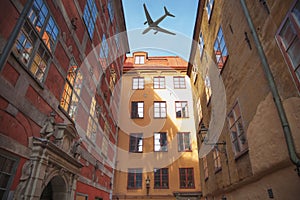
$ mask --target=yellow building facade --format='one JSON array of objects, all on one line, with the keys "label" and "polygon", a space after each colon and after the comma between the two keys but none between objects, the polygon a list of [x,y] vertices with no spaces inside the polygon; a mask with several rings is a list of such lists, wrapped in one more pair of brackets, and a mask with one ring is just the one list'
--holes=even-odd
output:
[{"label": "yellow building facade", "polygon": [[[232,0],[220,1],[207,0],[200,1],[194,35],[195,42],[191,53],[188,74],[191,78],[194,102],[196,124],[198,135],[201,182],[203,198],[210,199],[299,199],[300,193],[299,187],[300,183],[299,174],[300,163],[299,159],[300,147],[300,131],[299,64],[300,19],[299,15],[300,1],[289,0],[285,1],[254,1],[246,0],[236,1]],[[221,126],[220,131],[215,131],[217,126]]]},{"label": "yellow building facade", "polygon": [[186,74],[187,63],[177,56],[157,57],[148,57],[146,52],[135,52],[132,57],[127,57],[124,64],[124,70],[122,78],[122,90],[119,117],[118,149],[116,163],[116,168],[114,180],[113,199],[192,199],[200,199],[201,194],[196,133],[194,123],[192,97],[189,78]]}]

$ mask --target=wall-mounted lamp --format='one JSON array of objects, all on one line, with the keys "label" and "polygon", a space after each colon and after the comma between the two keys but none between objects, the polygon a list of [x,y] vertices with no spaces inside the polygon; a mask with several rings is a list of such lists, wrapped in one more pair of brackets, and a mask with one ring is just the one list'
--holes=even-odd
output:
[{"label": "wall-mounted lamp", "polygon": [[148,196],[149,195],[150,183],[150,179],[148,175],[146,181],[145,179],[146,183],[147,195]]},{"label": "wall-mounted lamp", "polygon": [[221,142],[213,143],[208,143],[208,127],[207,129],[203,123],[201,123],[201,126],[199,132],[200,138],[202,143],[203,141],[205,145],[216,145],[214,146],[222,145],[226,145],[226,142],[225,141]]}]

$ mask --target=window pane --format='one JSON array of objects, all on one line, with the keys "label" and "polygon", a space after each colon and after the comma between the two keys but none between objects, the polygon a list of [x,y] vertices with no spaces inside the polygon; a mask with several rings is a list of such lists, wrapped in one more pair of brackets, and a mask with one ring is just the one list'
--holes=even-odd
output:
[{"label": "window pane", "polygon": [[281,36],[282,42],[286,51],[290,45],[290,44],[294,38],[295,36],[295,31],[292,26],[290,20],[288,19],[282,29],[279,34]]},{"label": "window pane", "polygon": [[299,54],[300,46],[300,41],[298,37],[297,36],[291,45],[287,52],[289,56],[292,63],[293,68],[296,69],[300,64],[300,52]]}]

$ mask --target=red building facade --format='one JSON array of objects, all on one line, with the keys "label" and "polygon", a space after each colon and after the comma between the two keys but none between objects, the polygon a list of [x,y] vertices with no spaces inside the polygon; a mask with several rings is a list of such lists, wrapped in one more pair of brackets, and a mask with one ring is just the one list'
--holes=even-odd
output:
[{"label": "red building facade", "polygon": [[0,83],[0,195],[0,199],[109,199],[112,192],[114,168],[116,153],[116,142],[118,129],[116,115],[119,99],[119,93],[118,81],[121,77],[125,52],[128,48],[126,34],[122,34],[126,29],[121,1],[103,0],[99,1],[91,0],[83,1],[14,0],[1,2],[0,23]]}]

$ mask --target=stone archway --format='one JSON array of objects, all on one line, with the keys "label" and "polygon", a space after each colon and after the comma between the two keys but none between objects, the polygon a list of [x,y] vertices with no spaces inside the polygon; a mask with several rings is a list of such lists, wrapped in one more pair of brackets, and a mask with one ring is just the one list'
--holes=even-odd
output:
[{"label": "stone archway", "polygon": [[68,194],[67,187],[65,182],[63,178],[59,176],[56,176],[51,179],[51,180],[43,190],[40,200],[55,200],[57,199],[62,200],[67,200]]}]

